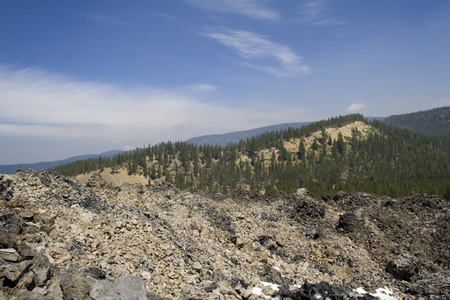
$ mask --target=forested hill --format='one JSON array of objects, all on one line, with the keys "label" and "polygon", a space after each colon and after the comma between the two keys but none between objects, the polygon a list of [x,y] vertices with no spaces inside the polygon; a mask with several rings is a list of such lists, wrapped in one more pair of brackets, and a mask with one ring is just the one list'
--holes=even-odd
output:
[{"label": "forested hill", "polygon": [[444,136],[450,138],[450,107],[446,106],[429,110],[406,114],[398,115],[393,115],[383,120],[386,124],[402,128],[404,128],[421,133],[437,135]]},{"label": "forested hill", "polygon": [[224,147],[208,145],[199,146],[183,142],[169,142],[125,152],[110,159],[103,158],[76,162],[55,168],[59,172],[71,176],[98,170],[102,170],[108,174],[117,174],[124,168],[129,175],[139,175],[150,183],[162,180],[173,183],[181,189],[202,190],[224,193],[239,189],[246,189],[256,193],[269,193],[275,190],[291,193],[302,186],[318,197],[324,194],[332,196],[339,191],[357,191],[394,196],[405,195],[414,192],[444,195],[450,191],[448,180],[450,172],[450,139],[442,137],[425,135],[387,125],[377,120],[369,122],[362,115],[356,114],[329,119],[298,128],[293,128],[265,133]]}]

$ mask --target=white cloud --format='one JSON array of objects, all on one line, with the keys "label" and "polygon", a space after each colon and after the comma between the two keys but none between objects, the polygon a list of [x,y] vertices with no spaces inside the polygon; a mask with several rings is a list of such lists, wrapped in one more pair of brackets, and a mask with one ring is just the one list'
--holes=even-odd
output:
[{"label": "white cloud", "polygon": [[211,29],[200,34],[204,36],[211,38],[235,51],[240,56],[245,59],[244,64],[281,77],[301,74],[305,75],[311,73],[311,68],[306,64],[302,63],[302,57],[299,56],[287,46],[271,41],[265,37],[251,32],[240,30],[234,30],[223,28],[215,30]]},{"label": "white cloud", "polygon": [[[269,109],[256,111],[253,107],[227,107],[217,103],[206,103],[180,93],[178,88],[174,91],[155,88],[145,88],[129,90],[111,85],[92,82],[82,82],[56,74],[34,69],[13,70],[0,67],[0,106],[2,110],[0,117],[0,135],[45,138],[65,140],[88,140],[94,143],[101,143],[119,141],[124,145],[156,143],[169,140],[184,140],[199,135],[228,132],[259,127],[269,124],[284,123],[288,120],[301,120],[304,114],[300,109],[278,110]],[[212,87],[205,86],[206,90]]]},{"label": "white cloud", "polygon": [[361,110],[365,108],[366,106],[367,108],[367,104],[363,103],[353,103],[355,104],[351,104],[347,109],[347,112],[356,112]]},{"label": "white cloud", "polygon": [[303,3],[300,7],[299,15],[300,15],[299,22],[306,23],[315,26],[336,26],[341,25],[345,23],[345,21],[334,19],[336,18],[329,17],[327,13],[328,9],[325,0],[314,0]]},{"label": "white cloud", "polygon": [[201,9],[219,12],[224,13],[237,14],[256,19],[271,21],[277,21],[281,19],[281,17],[279,13],[263,5],[262,1],[252,0],[207,0],[209,1],[201,0],[187,0],[186,2],[191,4]]},{"label": "white cloud", "polygon": [[185,130],[193,127],[192,123],[190,122],[182,122],[184,123],[177,124],[174,128],[174,129],[179,130]]},{"label": "white cloud", "polygon": [[124,146],[123,150],[126,151],[131,151],[136,149],[137,147],[134,145],[128,145]]}]

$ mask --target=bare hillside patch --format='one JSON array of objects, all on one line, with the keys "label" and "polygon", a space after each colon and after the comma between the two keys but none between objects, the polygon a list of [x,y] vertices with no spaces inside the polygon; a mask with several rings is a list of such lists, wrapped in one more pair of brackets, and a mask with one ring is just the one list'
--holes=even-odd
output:
[{"label": "bare hillside patch", "polygon": [[[138,183],[144,186],[148,184],[148,179],[141,175],[128,175],[127,170],[124,168],[120,169],[112,175],[111,168],[105,168],[100,174],[103,179],[109,184],[116,186],[120,186],[125,183],[133,184]],[[95,171],[89,173],[76,176],[77,181],[82,184],[85,184],[94,173],[96,173]]]}]

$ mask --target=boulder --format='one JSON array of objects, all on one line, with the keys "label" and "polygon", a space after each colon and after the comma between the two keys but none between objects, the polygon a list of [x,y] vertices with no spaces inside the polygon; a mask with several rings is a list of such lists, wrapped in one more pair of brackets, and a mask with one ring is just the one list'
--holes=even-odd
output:
[{"label": "boulder", "polygon": [[3,267],[0,273],[0,278],[3,277],[7,281],[9,286],[15,286],[18,282],[23,276],[23,275],[27,273],[32,263],[30,260],[26,260],[28,261],[23,261],[19,263],[10,264]]},{"label": "boulder", "polygon": [[408,292],[414,295],[421,295],[429,297],[433,296],[437,298],[444,299],[450,299],[450,271],[446,271],[444,272],[440,272],[427,274],[423,276],[413,283],[409,288]]},{"label": "boulder", "polygon": [[34,216],[34,212],[30,209],[25,209],[20,212],[20,216],[26,221],[33,221]]},{"label": "boulder", "polygon": [[94,280],[83,276],[74,270],[69,270],[61,276],[60,283],[61,289],[63,293],[65,299],[86,299],[89,295],[92,288],[93,282]]},{"label": "boulder", "polygon": [[415,256],[407,252],[404,252],[390,261],[386,268],[386,272],[392,274],[396,279],[400,280],[411,281],[411,278],[419,273],[420,267],[418,260]]},{"label": "boulder", "polygon": [[32,262],[33,264],[31,268],[36,277],[36,284],[37,286],[41,286],[45,285],[48,280],[50,279],[51,275],[51,265],[47,257],[41,254],[36,254],[38,255],[34,256]]},{"label": "boulder", "polygon": [[21,234],[22,232],[22,223],[19,216],[15,214],[10,213],[6,213],[6,214],[0,216],[0,224],[7,233],[12,234]]},{"label": "boulder", "polygon": [[20,289],[32,290],[35,287],[36,283],[36,278],[33,272],[28,272],[21,278],[17,284],[17,288]]},{"label": "boulder", "polygon": [[18,293],[16,300],[52,300],[56,299],[49,295],[44,295],[40,293],[33,291],[24,290],[20,290]]},{"label": "boulder", "polygon": [[340,191],[336,193],[333,198],[334,201],[339,201],[343,199],[348,196],[348,193],[346,192]]},{"label": "boulder", "polygon": [[23,260],[33,259],[34,255],[35,257],[35,253],[33,250],[30,246],[23,242],[19,242],[21,243],[16,244],[15,248],[20,255]]},{"label": "boulder", "polygon": [[12,248],[15,246],[15,242],[11,236],[6,231],[3,227],[0,227],[0,248]]},{"label": "boulder", "polygon": [[0,259],[11,262],[16,262],[20,261],[21,258],[19,254],[15,249],[8,248],[6,249],[0,249]]},{"label": "boulder", "polygon": [[339,220],[337,228],[339,230],[341,230],[346,233],[356,232],[360,231],[365,228],[364,227],[363,223],[358,218],[355,214],[351,213],[343,213],[339,218]]},{"label": "boulder", "polygon": [[113,281],[107,280],[99,280],[93,285],[92,290],[89,295],[92,299],[97,300],[109,300],[113,299],[118,300],[147,300],[147,293],[144,282],[142,278],[138,276],[125,275],[118,278]]}]

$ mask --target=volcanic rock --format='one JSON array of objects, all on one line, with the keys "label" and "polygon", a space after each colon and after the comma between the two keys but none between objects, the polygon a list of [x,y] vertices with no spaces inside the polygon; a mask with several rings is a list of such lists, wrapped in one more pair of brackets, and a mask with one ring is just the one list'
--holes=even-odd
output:
[{"label": "volcanic rock", "polygon": [[360,193],[339,193],[333,198],[318,199],[305,190],[289,195],[274,191],[265,196],[240,190],[223,195],[178,190],[169,184],[109,186],[94,175],[86,186],[52,171],[19,171],[11,175],[0,175],[0,299],[118,299],[132,296],[140,299],[263,299],[267,296],[296,299],[303,297],[329,299],[372,297],[368,294],[360,295],[351,290],[361,287],[367,290],[389,287],[397,298],[448,298],[450,222],[450,204],[444,199],[433,195],[417,194],[396,198]]},{"label": "volcanic rock", "polygon": [[400,255],[389,262],[386,268],[386,271],[391,274],[397,279],[400,280],[411,281],[412,277],[419,273],[420,267],[417,258],[413,255],[404,251]]},{"label": "volcanic rock", "polygon": [[142,278],[137,276],[124,275],[118,278],[113,281],[105,280],[99,280],[94,284],[90,293],[90,297],[95,300],[110,300],[108,299],[125,300],[129,299],[138,300],[147,300],[147,294],[144,282]]}]

